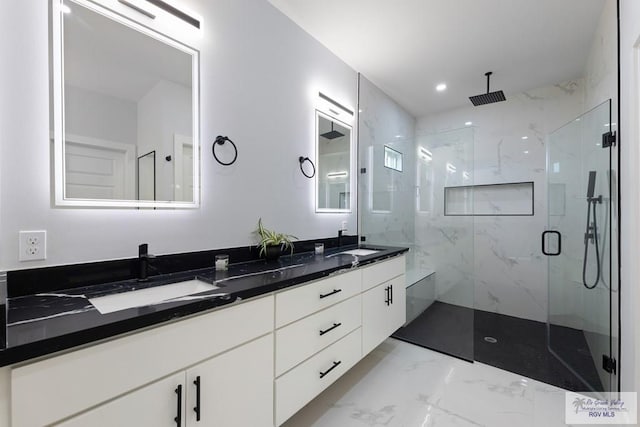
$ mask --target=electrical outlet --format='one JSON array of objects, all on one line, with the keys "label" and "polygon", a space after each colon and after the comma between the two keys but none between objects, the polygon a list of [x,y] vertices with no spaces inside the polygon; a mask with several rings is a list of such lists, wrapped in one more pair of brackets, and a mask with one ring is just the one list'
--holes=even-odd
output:
[{"label": "electrical outlet", "polygon": [[19,261],[23,261],[42,260],[46,259],[46,231],[42,230],[36,231],[19,231]]}]

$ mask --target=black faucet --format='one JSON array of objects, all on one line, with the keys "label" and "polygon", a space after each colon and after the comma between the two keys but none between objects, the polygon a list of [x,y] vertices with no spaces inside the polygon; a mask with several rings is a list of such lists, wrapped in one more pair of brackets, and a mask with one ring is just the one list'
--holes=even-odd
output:
[{"label": "black faucet", "polygon": [[139,244],[138,272],[138,281],[144,281],[148,280],[149,267],[150,259],[155,257],[152,255],[148,254],[148,244]]},{"label": "black faucet", "polygon": [[339,249],[342,245],[343,230],[341,229],[339,230],[338,231],[338,247]]}]

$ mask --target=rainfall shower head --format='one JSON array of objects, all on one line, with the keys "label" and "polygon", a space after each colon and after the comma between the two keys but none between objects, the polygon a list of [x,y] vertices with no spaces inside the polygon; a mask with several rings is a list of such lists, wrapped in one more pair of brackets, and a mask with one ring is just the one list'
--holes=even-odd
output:
[{"label": "rainfall shower head", "polygon": [[344,136],[344,134],[338,131],[334,130],[334,124],[332,121],[331,126],[331,131],[326,132],[319,135],[327,139],[331,140],[340,137]]},{"label": "rainfall shower head", "polygon": [[491,71],[484,74],[487,78],[487,93],[469,97],[474,106],[478,106],[493,103],[504,101],[506,100],[503,90],[492,92],[489,91],[490,86],[489,86]]}]

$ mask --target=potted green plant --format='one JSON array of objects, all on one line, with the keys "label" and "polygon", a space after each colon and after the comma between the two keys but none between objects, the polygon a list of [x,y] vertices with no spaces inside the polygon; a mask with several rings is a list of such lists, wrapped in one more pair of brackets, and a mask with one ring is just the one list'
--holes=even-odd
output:
[{"label": "potted green plant", "polygon": [[259,218],[257,231],[255,231],[261,241],[256,245],[260,248],[259,255],[264,257],[268,260],[275,260],[281,255],[284,250],[289,249],[292,254],[294,249],[292,239],[298,239],[295,236],[276,232],[265,228],[262,223],[261,217]]}]

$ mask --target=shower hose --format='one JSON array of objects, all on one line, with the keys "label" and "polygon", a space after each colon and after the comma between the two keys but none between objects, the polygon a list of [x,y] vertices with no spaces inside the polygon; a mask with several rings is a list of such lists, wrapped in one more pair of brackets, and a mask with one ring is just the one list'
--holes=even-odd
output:
[{"label": "shower hose", "polygon": [[[582,276],[583,280],[583,285],[588,289],[594,289],[600,280],[601,272],[601,268],[597,231],[596,208],[597,203],[601,200],[601,196],[598,198],[591,198],[588,200],[587,217],[587,229],[584,240],[585,244],[584,252]],[[587,283],[586,272],[589,242],[590,238],[592,238],[595,246],[595,250],[597,265],[597,272],[595,281],[592,286]],[[589,227],[591,211],[591,206],[593,206],[593,226]],[[592,231],[593,235],[590,235],[590,231]]]}]

